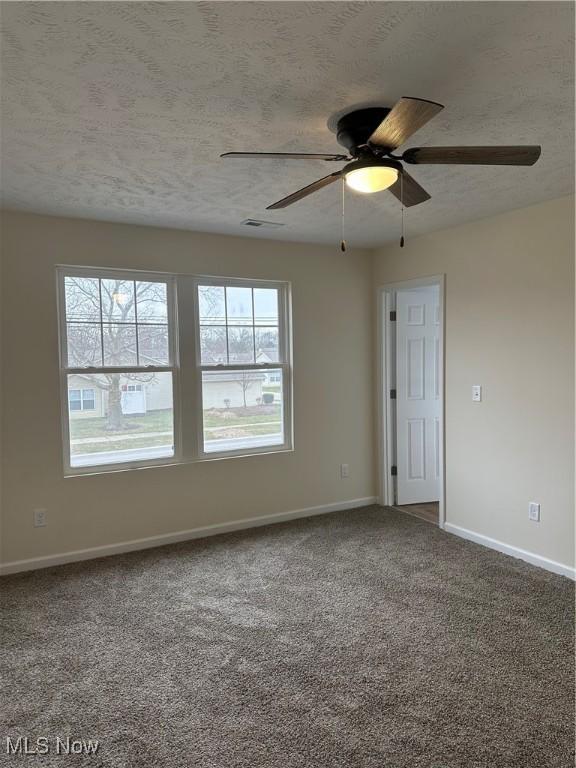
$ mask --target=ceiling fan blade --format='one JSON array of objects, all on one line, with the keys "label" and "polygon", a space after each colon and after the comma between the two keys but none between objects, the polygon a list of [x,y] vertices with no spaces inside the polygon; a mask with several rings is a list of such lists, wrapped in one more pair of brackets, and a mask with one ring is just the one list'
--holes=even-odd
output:
[{"label": "ceiling fan blade", "polygon": [[406,207],[410,207],[426,201],[431,197],[417,181],[404,170],[399,175],[398,180],[387,189],[398,198]]},{"label": "ceiling fan blade", "polygon": [[407,97],[402,97],[396,104],[368,139],[369,144],[388,149],[394,149],[399,146],[443,109],[443,105],[430,101]]},{"label": "ceiling fan blade", "polygon": [[282,199],[267,207],[266,210],[284,208],[302,199],[341,178],[342,172],[338,171],[322,178]]},{"label": "ceiling fan blade", "polygon": [[443,164],[504,165],[531,166],[540,158],[541,146],[521,146],[466,147],[436,147],[414,148],[408,149],[401,158],[408,163],[417,164]]},{"label": "ceiling fan blade", "polygon": [[332,161],[345,161],[349,159],[347,155],[337,154],[309,153],[281,153],[247,152],[230,152],[220,155],[221,158],[244,159],[268,159],[289,160],[291,159],[298,160],[306,159]]}]

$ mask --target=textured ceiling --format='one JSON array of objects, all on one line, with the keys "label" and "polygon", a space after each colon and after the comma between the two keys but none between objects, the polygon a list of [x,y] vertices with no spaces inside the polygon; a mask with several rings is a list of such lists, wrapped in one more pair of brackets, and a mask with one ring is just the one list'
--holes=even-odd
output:
[{"label": "textured ceiling", "polygon": [[[445,103],[446,109],[404,146],[542,143],[542,157],[534,168],[418,166],[410,169],[433,199],[406,212],[407,235],[425,232],[571,193],[573,185],[574,140],[573,49],[574,4],[559,2],[424,3],[268,2],[162,2],[3,2],[2,6],[3,48],[2,188],[5,208],[250,236],[318,242],[338,242],[340,225],[340,190],[336,184],[283,211],[265,211],[265,206],[340,166],[319,161],[285,162],[221,161],[220,152],[249,150],[330,152],[340,150],[327,126],[328,119],[355,106],[391,105],[404,94]],[[395,240],[399,235],[400,204],[387,192],[365,197],[350,192],[347,205],[347,238],[351,244],[369,246]],[[248,217],[284,222],[284,228],[256,231],[239,225]]]}]

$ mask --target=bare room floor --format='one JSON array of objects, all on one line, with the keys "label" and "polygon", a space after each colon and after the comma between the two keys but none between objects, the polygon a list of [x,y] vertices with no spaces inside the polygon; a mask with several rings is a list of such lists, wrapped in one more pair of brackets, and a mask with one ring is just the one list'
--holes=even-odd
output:
[{"label": "bare room floor", "polygon": [[38,759],[43,766],[91,765],[100,768],[178,768],[182,766],[252,768],[561,768],[573,765],[574,725],[573,584],[568,580],[450,535],[415,518],[388,508],[368,507],[3,578],[3,649],[0,673],[5,686],[2,735],[99,740],[98,756],[85,759],[52,754]]},{"label": "bare room floor", "polygon": [[426,503],[403,505],[396,505],[394,508],[398,510],[412,515],[431,523],[438,525],[439,517],[439,502],[426,502]]}]

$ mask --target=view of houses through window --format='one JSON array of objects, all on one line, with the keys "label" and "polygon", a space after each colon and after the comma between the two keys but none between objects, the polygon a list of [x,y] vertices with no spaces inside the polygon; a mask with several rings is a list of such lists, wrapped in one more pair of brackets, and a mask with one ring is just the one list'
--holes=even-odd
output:
[{"label": "view of houses through window", "polygon": [[204,449],[207,453],[254,447],[274,446],[284,443],[282,369],[267,367],[279,362],[281,355],[279,333],[279,292],[277,288],[258,288],[241,286],[199,285],[198,291],[202,385]]},{"label": "view of houses through window", "polygon": [[251,370],[211,371],[202,373],[204,448],[206,452],[235,450],[241,447],[262,447],[266,445],[274,446],[283,443],[283,397],[280,370]]},{"label": "view of houses through window", "polygon": [[66,321],[67,381],[69,408],[69,446],[71,467],[78,467],[162,458],[174,456],[172,372],[161,370],[170,364],[169,321],[166,281],[144,281],[67,275],[64,280]]},{"label": "view of houses through window", "polygon": [[[143,375],[143,384],[133,385],[131,377],[135,374],[73,374],[68,377],[70,413],[69,425],[71,466],[84,466],[142,460],[172,456],[174,451],[173,438],[172,375],[168,373],[156,372]],[[74,397],[75,387],[84,382],[94,385],[92,407],[87,410],[85,399],[82,411],[74,409]]]}]

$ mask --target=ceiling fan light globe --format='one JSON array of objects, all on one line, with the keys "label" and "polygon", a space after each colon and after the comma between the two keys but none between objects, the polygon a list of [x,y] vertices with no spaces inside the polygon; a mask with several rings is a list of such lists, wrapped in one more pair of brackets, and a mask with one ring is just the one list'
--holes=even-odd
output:
[{"label": "ceiling fan light globe", "polygon": [[381,191],[387,189],[397,181],[399,172],[396,168],[382,165],[375,165],[357,168],[349,171],[345,174],[346,183],[348,187],[362,193],[369,194]]}]

